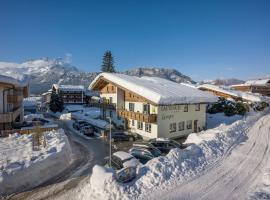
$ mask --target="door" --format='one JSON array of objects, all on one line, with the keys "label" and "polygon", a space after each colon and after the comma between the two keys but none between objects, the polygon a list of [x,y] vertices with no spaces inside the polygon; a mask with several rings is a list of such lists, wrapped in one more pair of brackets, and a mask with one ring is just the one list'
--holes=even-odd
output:
[{"label": "door", "polygon": [[197,133],[198,120],[194,120],[194,132]]}]

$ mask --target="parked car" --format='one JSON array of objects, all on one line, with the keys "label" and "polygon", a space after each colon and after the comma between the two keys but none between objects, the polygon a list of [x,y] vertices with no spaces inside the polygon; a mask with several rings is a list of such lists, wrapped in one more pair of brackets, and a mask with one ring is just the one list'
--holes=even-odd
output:
[{"label": "parked car", "polygon": [[73,123],[73,127],[74,129],[79,130],[84,126],[87,124],[88,124],[88,123],[82,120],[77,120],[77,121]]},{"label": "parked car", "polygon": [[171,149],[176,148],[182,148],[181,144],[180,144],[177,142],[173,140],[165,138],[155,138],[157,139],[153,139],[149,140],[149,143],[153,145],[153,146],[157,148],[163,153],[168,153]]},{"label": "parked car", "polygon": [[161,155],[160,149],[159,151],[158,149],[154,147],[150,147],[146,146],[144,147],[140,146],[142,147],[134,147],[129,150],[129,153],[139,160],[140,160],[140,162],[144,164],[150,160]]},{"label": "parked car", "polygon": [[84,135],[89,136],[93,136],[94,134],[94,128],[91,126],[87,125],[82,127],[81,128],[80,130]]},{"label": "parked car", "polygon": [[125,134],[124,132],[115,132],[113,133],[112,134],[112,142],[121,141],[135,141],[135,137],[132,135]]},{"label": "parked car", "polygon": [[[119,170],[126,167],[136,167],[140,162],[135,157],[128,153],[123,151],[118,151],[114,153],[113,152],[112,159],[112,163],[111,167],[116,170]],[[106,158],[107,164],[108,166],[109,164],[109,158]]]}]

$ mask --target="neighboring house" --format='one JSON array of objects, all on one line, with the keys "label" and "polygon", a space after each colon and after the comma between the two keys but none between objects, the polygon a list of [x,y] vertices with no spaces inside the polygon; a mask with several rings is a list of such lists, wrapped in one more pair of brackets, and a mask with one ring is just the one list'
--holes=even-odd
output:
[{"label": "neighboring house", "polygon": [[27,97],[29,92],[29,88],[28,79],[24,76],[21,77],[17,79],[8,76],[0,75],[0,132],[4,130],[8,130],[12,129],[12,124],[16,122],[22,122],[24,113],[23,106],[23,98]]},{"label": "neighboring house", "polygon": [[197,132],[204,129],[206,124],[206,110],[207,104],[217,101],[217,97],[202,91],[164,79],[155,77],[137,77],[114,73],[102,73],[96,77],[90,85],[88,89],[99,91],[103,101],[101,105],[104,118],[111,117],[113,122],[118,125],[122,125],[126,129],[132,132],[140,134],[145,138],[156,138],[160,137],[173,138],[184,136],[193,132]]},{"label": "neighboring house", "polygon": [[229,88],[228,87],[224,88],[220,86],[209,84],[205,84],[197,86],[198,89],[209,92],[219,97],[222,97],[226,99],[232,99],[236,101],[255,102],[265,101],[266,100],[263,96],[259,94],[255,94],[248,92],[244,92],[240,91],[232,90]]},{"label": "neighboring house", "polygon": [[66,104],[70,103],[75,104],[83,104],[85,101],[85,90],[84,86],[80,85],[63,85],[53,84],[52,88],[52,92],[56,92],[58,94],[62,97],[64,103]]},{"label": "neighboring house", "polygon": [[246,92],[259,93],[263,95],[270,96],[270,79],[261,79],[259,80],[250,80],[244,83],[245,84],[232,85],[231,87],[232,89],[241,91]]},{"label": "neighboring house", "polygon": [[41,103],[42,97],[40,96],[31,96],[23,99],[24,112],[27,113],[35,113],[41,109]]}]

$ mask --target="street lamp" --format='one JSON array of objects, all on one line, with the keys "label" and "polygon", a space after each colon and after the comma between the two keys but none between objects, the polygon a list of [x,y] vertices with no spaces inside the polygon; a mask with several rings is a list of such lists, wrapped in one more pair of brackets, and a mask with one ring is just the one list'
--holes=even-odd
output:
[{"label": "street lamp", "polygon": [[109,143],[109,158],[110,166],[111,168],[112,155],[112,151],[111,138],[111,117],[106,117],[109,119],[110,123],[110,130]]}]

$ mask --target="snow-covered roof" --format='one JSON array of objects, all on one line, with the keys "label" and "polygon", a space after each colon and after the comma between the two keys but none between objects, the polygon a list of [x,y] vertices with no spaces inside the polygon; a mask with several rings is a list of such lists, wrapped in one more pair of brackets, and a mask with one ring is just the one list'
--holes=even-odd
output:
[{"label": "snow-covered roof", "polygon": [[65,91],[84,91],[85,89],[83,85],[63,85],[53,84],[53,87],[58,90]]},{"label": "snow-covered roof", "polygon": [[28,85],[29,81],[29,77],[25,75],[18,75],[14,76],[16,75],[2,74],[0,76],[0,82],[14,85],[17,87],[24,87]]},{"label": "snow-covered roof", "polygon": [[239,84],[233,85],[230,87],[245,86],[270,86],[270,79],[258,79],[256,80],[249,80],[242,84]]},{"label": "snow-covered roof", "polygon": [[198,89],[207,89],[219,92],[230,95],[230,96],[239,97],[238,94],[237,94],[233,91],[225,89],[215,85],[209,84],[205,84],[197,86]]},{"label": "snow-covered roof", "polygon": [[113,155],[118,157],[122,160],[126,160],[127,159],[132,158],[134,157],[130,154],[123,151],[118,151],[114,153],[113,154]]},{"label": "snow-covered roof", "polygon": [[101,73],[96,77],[90,85],[88,89],[94,89],[95,84],[97,83],[100,78],[102,78],[106,80],[114,83],[119,86],[135,93],[156,104],[166,105],[167,104],[174,104],[195,103],[200,103],[217,102],[217,97],[206,92],[198,90],[198,89],[190,87],[177,83],[164,79],[156,77],[138,77],[121,74],[115,73]]},{"label": "snow-covered roof", "polygon": [[23,103],[24,107],[26,107],[37,106],[41,101],[41,97],[37,96],[33,97],[28,97],[23,99]]},{"label": "snow-covered roof", "polygon": [[215,85],[207,84],[202,84],[204,85],[200,85],[196,88],[201,89],[203,89],[202,88],[211,90],[219,92],[232,96],[232,97],[241,98],[244,100],[252,102],[269,101],[266,98],[259,94],[247,92],[238,91],[220,87]]}]

